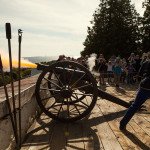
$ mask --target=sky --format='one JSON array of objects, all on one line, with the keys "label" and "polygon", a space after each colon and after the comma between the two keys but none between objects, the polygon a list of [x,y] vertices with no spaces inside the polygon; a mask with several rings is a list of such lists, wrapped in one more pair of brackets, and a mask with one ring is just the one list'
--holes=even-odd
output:
[{"label": "sky", "polygon": [[[12,45],[12,51],[13,55],[17,55],[18,51],[18,29],[23,29],[22,42],[22,57],[31,56],[57,56],[63,54],[70,56],[80,56],[80,52],[84,49],[83,43],[86,37],[87,33],[87,26],[89,26],[91,21],[93,17],[92,16],[99,4],[99,0],[0,0],[0,52],[2,51],[7,52],[8,48],[5,33],[5,23],[7,22],[11,23],[12,31],[12,37],[11,41]],[[142,7],[142,0],[131,0],[135,5],[137,11],[142,17],[144,10]]]}]

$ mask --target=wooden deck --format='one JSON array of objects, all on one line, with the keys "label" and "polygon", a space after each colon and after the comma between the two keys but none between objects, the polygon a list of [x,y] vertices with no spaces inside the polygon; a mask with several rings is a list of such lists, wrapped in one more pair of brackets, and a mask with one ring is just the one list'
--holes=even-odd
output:
[{"label": "wooden deck", "polygon": [[[35,122],[32,126],[27,135],[27,138],[22,147],[22,150],[48,150],[46,149],[55,150],[114,150],[130,150],[139,149],[146,150],[150,149],[150,102],[149,100],[145,103],[147,111],[141,111],[136,114],[129,123],[127,127],[127,132],[121,132],[118,127],[119,127],[119,122],[123,116],[126,109],[121,106],[99,98],[96,105],[93,110],[89,116],[83,120],[71,124],[67,124],[53,121],[45,115],[43,113]],[[128,101],[134,98],[135,92],[136,87],[130,86],[132,87],[123,87],[123,89],[117,90],[113,87],[107,87],[105,90],[110,93]]]}]

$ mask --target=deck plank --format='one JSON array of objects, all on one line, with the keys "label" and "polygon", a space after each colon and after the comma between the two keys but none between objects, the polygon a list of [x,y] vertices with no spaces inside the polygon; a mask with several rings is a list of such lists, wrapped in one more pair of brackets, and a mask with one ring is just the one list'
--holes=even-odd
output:
[{"label": "deck plank", "polygon": [[[117,112],[119,112],[122,110],[118,111],[114,111],[116,110],[112,107],[112,104],[111,106],[104,101],[106,100],[101,100],[97,103],[100,105],[98,105],[100,108],[105,118],[107,119],[108,123],[110,126],[115,135],[118,139],[118,140],[121,145],[123,149],[133,149],[137,148],[136,144],[130,142],[128,138],[125,136],[124,135],[119,129],[119,121],[118,121],[121,116],[119,116]],[[116,112],[115,115],[116,115],[116,119],[114,119],[114,116],[110,115],[108,119],[107,115],[109,114],[113,114],[111,113]],[[123,113],[122,114],[123,116]]]},{"label": "deck plank", "polygon": [[67,145],[67,149],[70,150],[76,149],[80,150],[84,150],[85,148],[84,142],[83,131],[83,126],[82,122],[75,122],[77,123],[72,123],[68,124],[68,130],[66,130],[67,135],[68,133]]},{"label": "deck plank", "polygon": [[122,150],[122,148],[120,144],[114,134],[106,120],[103,115],[101,111],[96,104],[95,108],[100,110],[99,111],[97,114],[93,114],[94,117],[101,117],[101,121],[102,121],[101,123],[97,125],[97,129],[99,134],[99,136],[103,144],[105,150],[112,150],[116,149],[118,150]]},{"label": "deck plank", "polygon": [[[96,150],[104,150],[104,149],[101,139],[100,139],[97,127],[97,123],[98,125],[99,123],[98,119],[94,119],[97,118],[99,118],[99,116],[95,117],[93,116],[97,116],[96,115],[99,111],[100,110],[95,108],[97,107],[94,107],[94,108],[90,116],[89,116],[84,123],[84,129],[83,127],[84,133],[84,138],[88,140],[86,143],[85,141],[85,149]],[[90,143],[89,139],[90,140],[92,141]]]},{"label": "deck plank", "polygon": [[56,122],[55,121],[55,126],[54,126],[51,138],[49,140],[49,146],[51,150],[55,150],[66,149],[66,142],[67,144],[65,133],[66,129],[66,125],[64,123]]},{"label": "deck plank", "polygon": [[[25,141],[24,142],[22,146],[21,150],[26,150],[39,149],[44,147],[48,147],[49,143],[47,140],[48,138],[49,140],[49,137],[52,131],[54,124],[52,123],[51,122],[52,119],[48,118],[45,114],[42,114],[40,118],[36,121],[35,122],[31,127],[28,132],[27,135],[27,140]],[[47,125],[48,123],[48,127]]]},{"label": "deck plank", "polygon": [[146,132],[150,137],[150,123],[142,117],[140,117],[137,115],[136,114],[133,118],[133,120]]}]

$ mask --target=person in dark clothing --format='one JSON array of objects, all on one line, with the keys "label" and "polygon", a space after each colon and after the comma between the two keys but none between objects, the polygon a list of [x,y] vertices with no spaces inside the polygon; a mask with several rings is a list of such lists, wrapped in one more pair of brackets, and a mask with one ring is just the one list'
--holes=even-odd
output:
[{"label": "person in dark clothing", "polygon": [[59,55],[59,59],[58,57],[57,61],[61,61],[65,60],[65,55]]},{"label": "person in dark clothing", "polygon": [[[133,64],[135,71],[135,72],[134,76],[138,74],[136,73],[138,73],[141,66],[141,60],[139,55],[136,55],[135,59],[135,63]],[[136,76],[136,81],[140,82],[139,81],[142,79],[140,77]]]},{"label": "person in dark clothing", "polygon": [[130,120],[137,111],[146,100],[150,98],[150,52],[148,53],[148,57],[147,61],[144,62],[139,71],[139,75],[142,76],[144,76],[144,79],[141,81],[139,89],[136,96],[135,100],[131,106],[130,106],[122,120],[120,122],[120,130],[122,130],[126,129],[126,126]]},{"label": "person in dark clothing", "polygon": [[127,83],[129,84],[133,84],[134,82],[133,76],[135,71],[135,69],[132,63],[130,61],[129,64],[127,66],[128,73],[127,78]]},{"label": "person in dark clothing", "polygon": [[135,70],[138,74],[138,72],[141,66],[141,60],[139,56],[140,55],[136,55],[135,59],[135,63],[133,65],[135,69]]},{"label": "person in dark clothing", "polygon": [[107,66],[104,59],[101,58],[99,59],[98,70],[100,74],[99,78],[100,82],[100,85],[105,85],[105,83],[104,78],[107,70]]}]

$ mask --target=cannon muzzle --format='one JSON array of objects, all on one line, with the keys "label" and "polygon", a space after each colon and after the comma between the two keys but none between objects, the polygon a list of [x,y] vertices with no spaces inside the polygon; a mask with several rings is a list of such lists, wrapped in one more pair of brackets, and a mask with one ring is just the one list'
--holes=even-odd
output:
[{"label": "cannon muzzle", "polygon": [[50,65],[46,65],[39,63],[37,63],[37,70],[42,70],[42,71],[48,67]]}]

